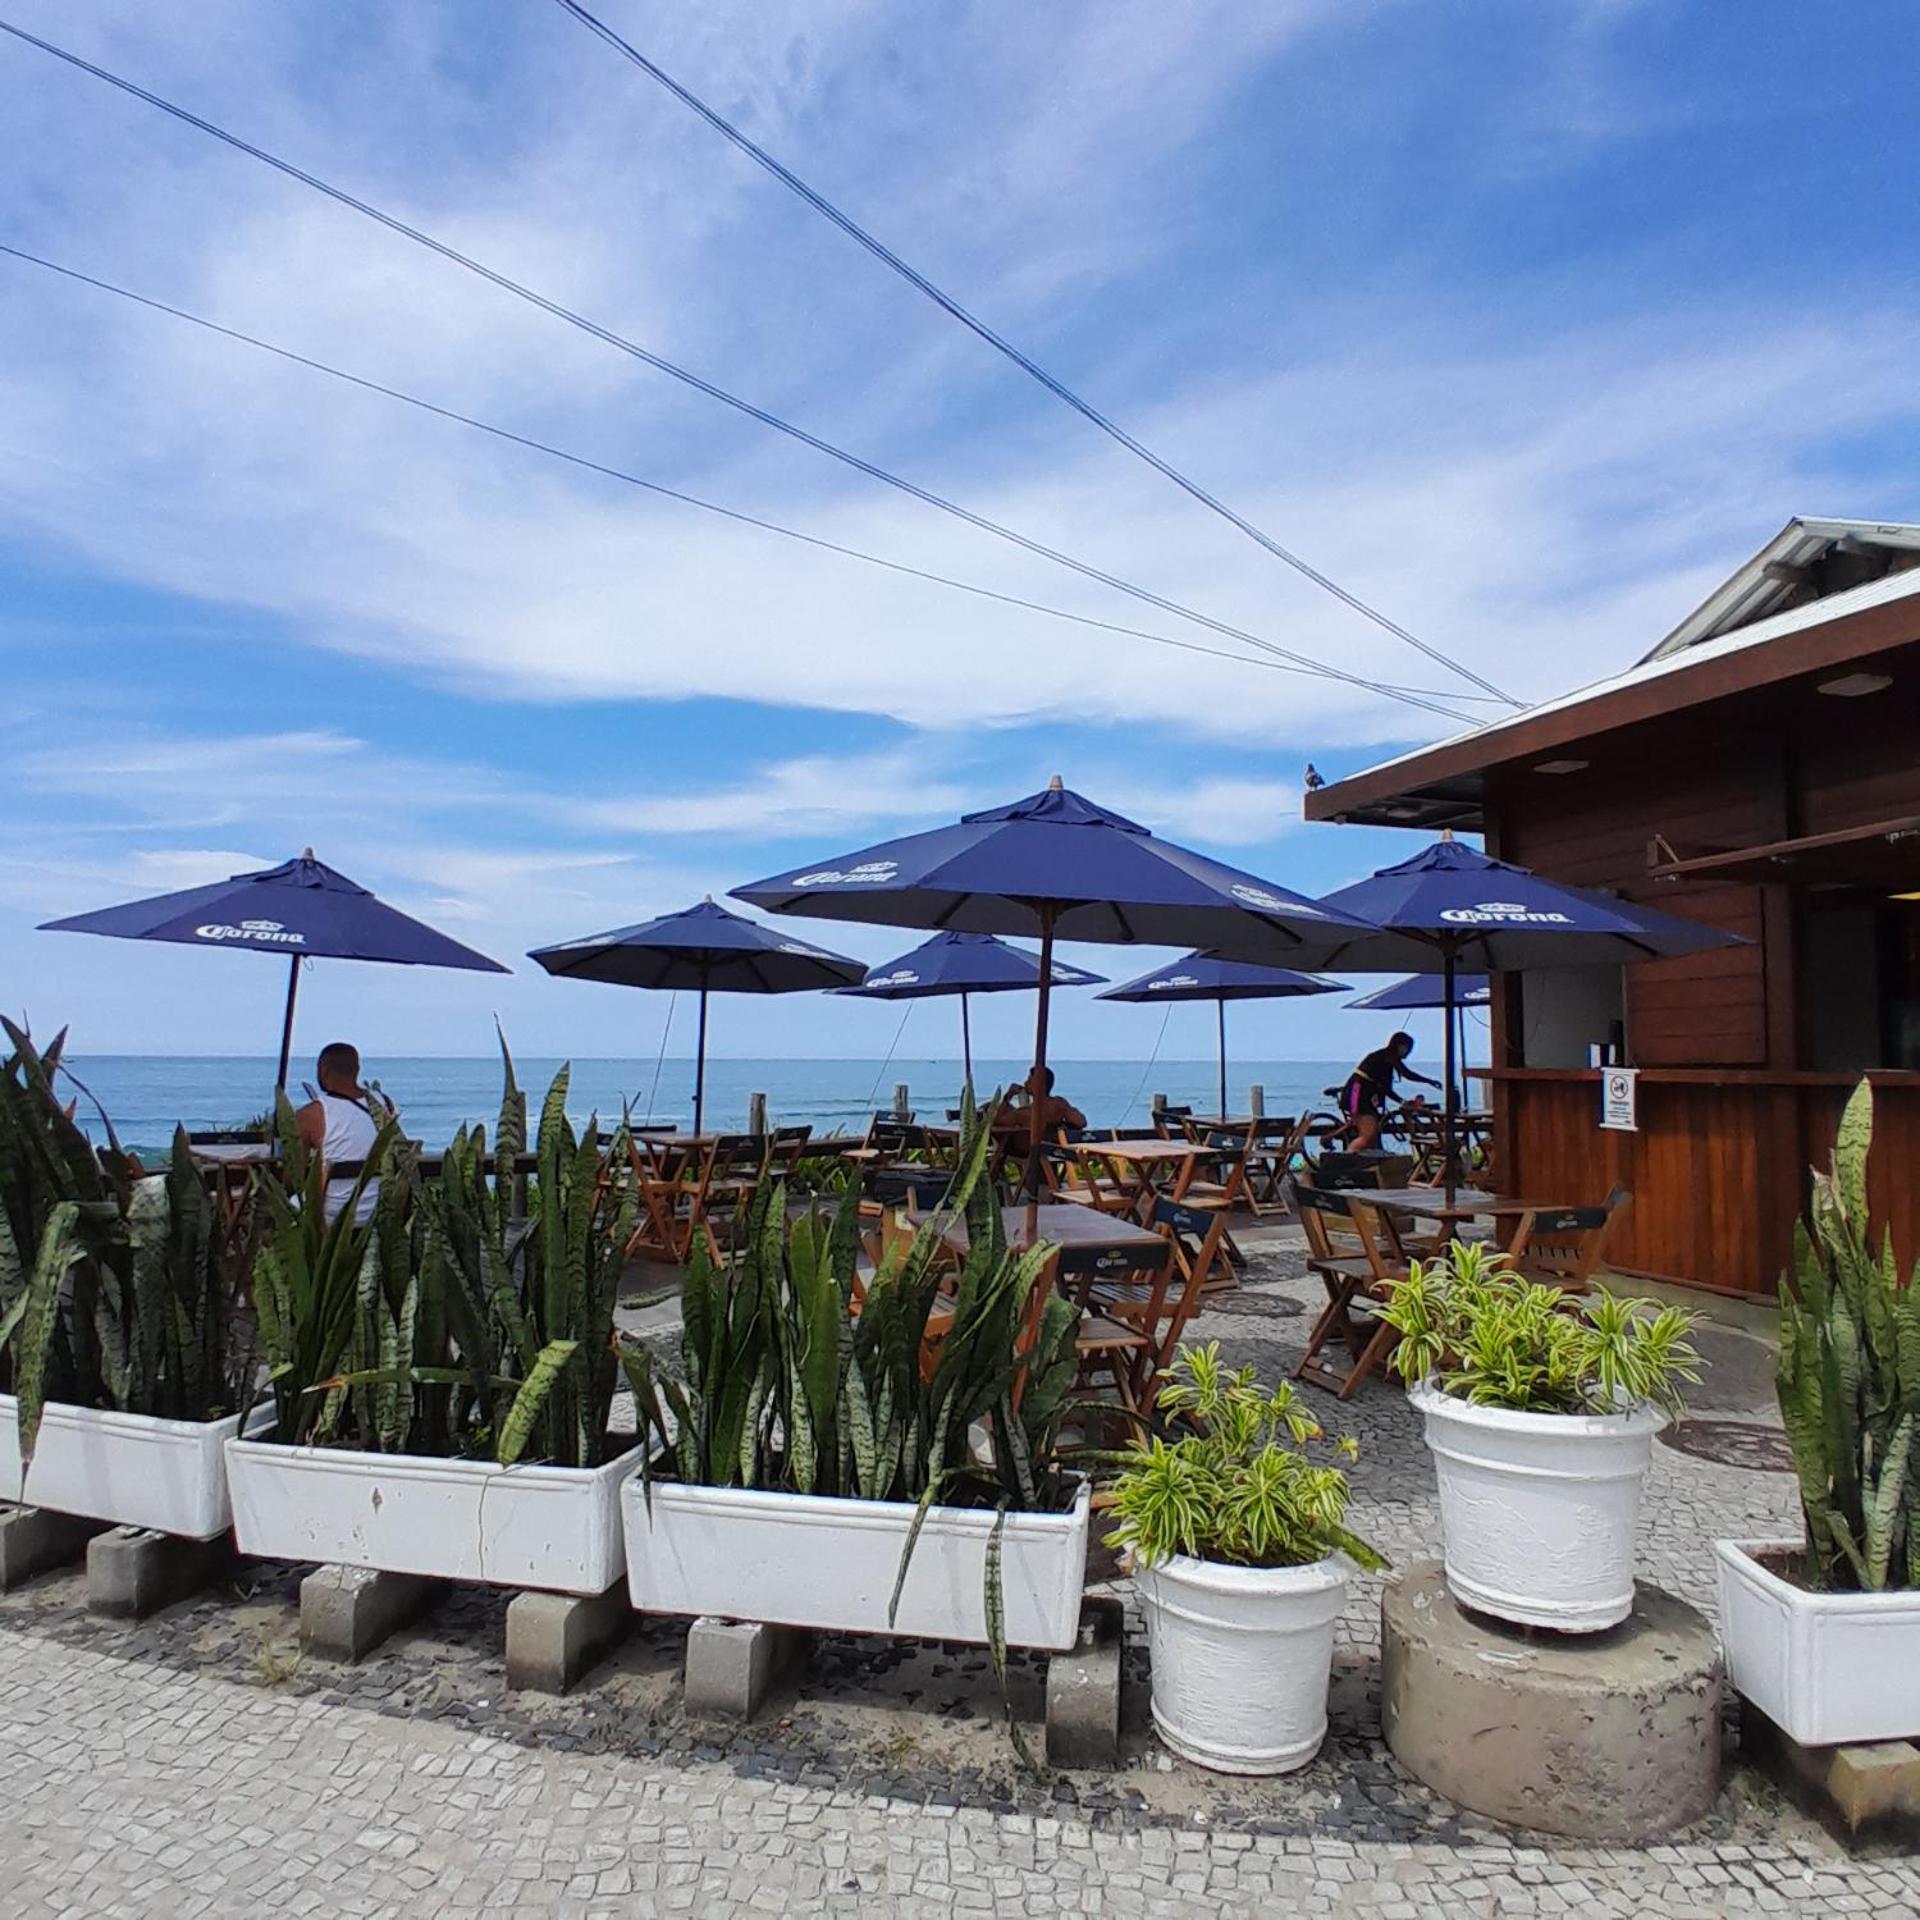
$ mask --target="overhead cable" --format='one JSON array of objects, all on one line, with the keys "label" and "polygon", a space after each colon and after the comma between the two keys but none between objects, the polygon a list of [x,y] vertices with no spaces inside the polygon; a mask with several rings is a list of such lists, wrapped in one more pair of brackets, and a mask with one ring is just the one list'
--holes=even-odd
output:
[{"label": "overhead cable", "polygon": [[706,103],[577,0],[555,0],[558,5],[673,96],[819,214],[1081,416],[1292,569],[1379,628],[1508,705],[1523,704],[1471,668],[1405,628],[1287,548],[1140,441],[968,309]]},{"label": "overhead cable", "polygon": [[1183,605],[1008,527],[873,463],[721,387],[269,151],[127,79],[2,18],[0,31],[36,48],[250,157],[701,393],[841,463],[979,529],[1159,609],[1289,661],[1308,672],[1460,722],[1468,718],[1438,701],[1321,661]]}]

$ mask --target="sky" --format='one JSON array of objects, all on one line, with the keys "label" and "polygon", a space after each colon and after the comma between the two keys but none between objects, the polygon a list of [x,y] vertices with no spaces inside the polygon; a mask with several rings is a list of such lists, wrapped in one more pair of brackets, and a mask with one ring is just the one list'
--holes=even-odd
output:
[{"label": "sky", "polygon": [[[777,435],[141,103],[0,36],[0,241],[601,463],[905,565],[1236,655],[1226,661],[1021,610],[794,543],[437,420],[0,256],[0,657],[12,723],[0,770],[0,1006],[88,1052],[263,1053],[276,1039],[283,970],[271,959],[36,933],[38,921],[316,851],[384,897],[518,968],[511,978],[322,964],[304,982],[302,1042],[350,1034],[371,1052],[482,1054],[496,1013],[525,1054],[651,1055],[668,1008],[660,997],[544,978],[521,955],[1038,789],[1049,778],[1258,875],[1319,894],[1416,849],[1405,835],[1302,824],[1300,788],[1459,729],[1459,720],[1309,674],[1012,547]],[[599,0],[607,22],[1059,377],[1285,545],[1434,646],[1524,701],[1554,695],[1635,660],[1794,513],[1920,519],[1920,204],[1911,189],[1919,51],[1905,6],[1863,0],[1834,35],[1782,0],[1398,0],[1057,0],[1056,4]],[[1101,435],[837,232],[565,13],[535,0],[202,0],[185,14],[137,0],[0,0],[0,14],[208,117],[706,378],[979,513],[1296,653],[1494,713],[1471,684],[1342,607]],[[812,997],[729,1004],[717,1053],[877,1058],[898,1010]],[[1205,1056],[1211,1013],[1100,1006],[1069,994],[1054,1016],[1057,1057]],[[1249,1055],[1342,1059],[1376,1038],[1377,1019],[1291,1001],[1235,1017]],[[1014,995],[977,1011],[976,1048],[1016,1057],[1032,1010]],[[825,945],[879,962],[921,936],[796,922]],[[1068,956],[1119,979],[1171,956],[1077,948]],[[910,1047],[937,1053],[952,1023],[928,1009]]]}]

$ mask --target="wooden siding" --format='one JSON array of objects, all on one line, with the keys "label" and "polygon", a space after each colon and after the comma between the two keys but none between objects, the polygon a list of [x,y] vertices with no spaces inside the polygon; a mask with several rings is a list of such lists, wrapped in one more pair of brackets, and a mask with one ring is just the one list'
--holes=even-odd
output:
[{"label": "wooden siding", "polygon": [[[1842,1076],[1648,1072],[1640,1079],[1638,1133],[1610,1133],[1598,1127],[1598,1076],[1590,1072],[1497,1072],[1496,1185],[1547,1202],[1590,1205],[1621,1185],[1635,1198],[1608,1247],[1608,1263],[1636,1272],[1735,1293],[1771,1296],[1791,1256],[1793,1222],[1806,1203],[1808,1167],[1825,1164],[1851,1082]],[[1870,1167],[1870,1197],[1877,1223],[1890,1223],[1903,1269],[1920,1253],[1920,1193],[1910,1175],[1920,1151],[1920,1075],[1876,1076],[1876,1144]]]}]

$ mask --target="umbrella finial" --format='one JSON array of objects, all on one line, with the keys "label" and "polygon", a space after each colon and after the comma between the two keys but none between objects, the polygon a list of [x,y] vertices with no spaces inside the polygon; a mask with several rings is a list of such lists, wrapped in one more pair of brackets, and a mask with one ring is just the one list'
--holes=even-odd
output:
[{"label": "umbrella finial", "polygon": [[315,857],[314,849],[308,845],[302,852],[302,859],[308,861],[313,861]]},{"label": "umbrella finial", "polygon": [[1452,843],[1454,836],[1453,830],[1449,827],[1445,827],[1440,830],[1439,837],[1442,843]]},{"label": "umbrella finial", "polygon": [[1063,778],[1057,773],[1049,778],[1048,791],[1063,791]]}]

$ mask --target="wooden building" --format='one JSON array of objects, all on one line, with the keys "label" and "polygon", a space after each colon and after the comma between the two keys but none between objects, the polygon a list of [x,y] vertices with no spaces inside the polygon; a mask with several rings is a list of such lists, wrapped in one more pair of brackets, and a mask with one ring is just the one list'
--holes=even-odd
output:
[{"label": "wooden building", "polygon": [[[1489,851],[1560,880],[1607,889],[1736,932],[1746,944],[1628,968],[1496,976],[1492,1063],[1497,1178],[1501,1187],[1556,1200],[1593,1201],[1618,1182],[1635,1194],[1609,1263],[1720,1290],[1770,1295],[1786,1262],[1810,1163],[1825,1164],[1841,1103],[1863,1070],[1877,1089],[1873,1200],[1908,1265],[1920,1248],[1920,725],[1920,526],[1796,519],[1636,666],[1612,678],[1310,793],[1308,818],[1483,833]],[[1602,1132],[1591,1046],[1614,1042],[1638,1070],[1638,1131]]]}]

